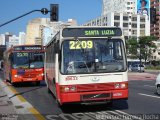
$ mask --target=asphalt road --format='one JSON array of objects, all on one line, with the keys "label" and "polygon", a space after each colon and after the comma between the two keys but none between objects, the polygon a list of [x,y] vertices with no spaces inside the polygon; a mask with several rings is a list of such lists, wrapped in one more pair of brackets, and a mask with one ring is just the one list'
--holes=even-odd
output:
[{"label": "asphalt road", "polygon": [[[155,80],[132,80],[134,81],[129,81],[129,98],[126,102],[125,100],[114,101],[112,108],[108,106],[103,104],[104,105],[73,105],[65,106],[63,109],[59,107],[53,95],[49,93],[48,94],[47,88],[45,84],[45,82],[41,82],[40,86],[37,86],[33,83],[24,84],[20,84],[16,87],[14,87],[18,92],[21,95],[31,104],[36,108],[39,113],[43,115],[46,119],[50,120],[54,120],[58,119],[63,120],[82,120],[87,119],[85,120],[104,119],[108,119],[107,115],[117,115],[124,119],[122,115],[132,115],[133,119],[138,119],[137,117],[145,118],[160,119],[160,116],[156,115],[159,114],[160,102],[160,96],[158,96],[155,92]],[[0,76],[3,80],[4,79],[2,74],[0,72]],[[147,116],[143,116],[142,114],[149,115]],[[113,116],[112,117],[112,119],[116,119]]]}]

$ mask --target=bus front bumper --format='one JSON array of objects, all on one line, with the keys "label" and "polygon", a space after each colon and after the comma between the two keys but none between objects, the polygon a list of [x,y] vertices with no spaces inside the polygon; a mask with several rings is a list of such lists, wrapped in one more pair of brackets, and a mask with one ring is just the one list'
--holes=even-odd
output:
[{"label": "bus front bumper", "polygon": [[44,80],[44,77],[38,76],[40,77],[36,77],[32,78],[33,77],[29,78],[19,77],[14,77],[12,78],[12,82],[31,82],[40,81]]},{"label": "bus front bumper", "polygon": [[91,92],[87,92],[71,93],[61,93],[60,98],[60,102],[61,104],[66,103],[80,102],[84,103],[82,102],[96,101],[94,102],[98,101],[96,102],[101,101],[109,101],[119,99],[128,99],[128,89],[123,89],[125,90],[119,90],[105,91]]}]

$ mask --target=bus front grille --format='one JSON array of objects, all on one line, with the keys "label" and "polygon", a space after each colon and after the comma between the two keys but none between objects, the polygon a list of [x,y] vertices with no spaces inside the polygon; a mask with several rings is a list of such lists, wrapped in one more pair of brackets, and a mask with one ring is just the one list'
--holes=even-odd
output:
[{"label": "bus front grille", "polygon": [[23,78],[33,78],[37,76],[34,74],[26,74],[28,75],[24,75]]}]

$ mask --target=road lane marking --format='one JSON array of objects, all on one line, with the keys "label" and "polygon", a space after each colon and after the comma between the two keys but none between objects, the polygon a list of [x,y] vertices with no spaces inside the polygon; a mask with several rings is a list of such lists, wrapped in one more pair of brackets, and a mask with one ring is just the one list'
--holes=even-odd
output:
[{"label": "road lane marking", "polygon": [[134,119],[143,120],[144,120],[144,119],[138,116],[129,114],[125,112],[118,110],[114,110],[117,112],[123,115],[128,115],[126,117],[128,116],[133,119],[130,120]]},{"label": "road lane marking", "polygon": [[36,109],[32,107],[32,108],[27,109],[38,119],[36,120],[45,120],[45,119]]},{"label": "road lane marking", "polygon": [[27,102],[16,90],[16,89],[11,86],[8,86],[9,88],[14,94],[15,95],[18,97],[21,102]]},{"label": "road lane marking", "polygon": [[151,95],[141,93],[137,93],[140,95],[149,97],[156,98],[160,99],[160,97]]},{"label": "road lane marking", "polygon": [[144,86],[149,87],[156,87],[154,86],[148,85],[144,85]]}]

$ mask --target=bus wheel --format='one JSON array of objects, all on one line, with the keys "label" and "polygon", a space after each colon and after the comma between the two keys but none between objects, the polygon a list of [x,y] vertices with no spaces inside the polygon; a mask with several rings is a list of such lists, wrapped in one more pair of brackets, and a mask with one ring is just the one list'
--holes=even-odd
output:
[{"label": "bus wheel", "polygon": [[107,106],[110,107],[114,106],[113,105],[113,101],[109,101],[108,103],[107,101]]},{"label": "bus wheel", "polygon": [[38,87],[40,85],[40,81],[37,81],[36,84]]},{"label": "bus wheel", "polygon": [[48,92],[49,93],[51,93],[51,91],[47,86]]},{"label": "bus wheel", "polygon": [[15,87],[19,86],[18,85],[18,83],[16,83],[12,82],[11,84]]},{"label": "bus wheel", "polygon": [[56,103],[59,105],[57,106],[63,110],[64,108],[65,110],[65,105],[61,104],[56,98]]}]

